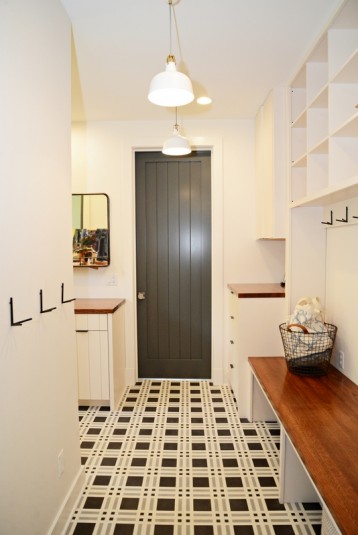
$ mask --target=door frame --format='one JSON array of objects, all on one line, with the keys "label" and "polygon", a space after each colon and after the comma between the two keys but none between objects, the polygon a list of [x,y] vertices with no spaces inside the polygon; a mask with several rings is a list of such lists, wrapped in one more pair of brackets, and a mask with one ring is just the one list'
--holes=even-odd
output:
[{"label": "door frame", "polygon": [[[224,254],[223,232],[224,224],[223,195],[224,197],[222,144],[222,137],[191,137],[192,143],[196,150],[202,150],[211,152],[211,201],[212,223],[212,273],[211,277],[212,297],[212,323],[211,380],[216,384],[222,384],[224,380],[224,274],[223,266]],[[127,189],[123,193],[124,202],[130,203],[131,209],[131,223],[127,238],[131,241],[132,254],[131,259],[131,275],[126,297],[126,385],[134,384],[138,379],[137,316],[136,259],[135,187],[135,152],[156,152],[161,150],[162,139],[144,138],[127,138],[122,150],[124,175],[132,178],[127,183]]]},{"label": "door frame", "polygon": [[[212,287],[211,272],[212,262],[211,243],[212,204],[211,199],[211,151],[195,151],[184,157],[169,157],[160,152],[135,152],[137,166],[135,187],[136,207],[136,222],[139,226],[136,235],[137,293],[146,290],[148,301],[141,302],[137,300],[137,328],[138,374],[141,378],[196,379],[211,379],[212,353],[211,348],[212,336],[211,291]],[[163,244],[153,237],[159,232],[164,238]],[[162,267],[158,260],[163,252],[166,258]],[[171,237],[174,237],[175,245],[170,246]],[[158,218],[158,208],[164,219]],[[179,307],[179,300],[186,312]],[[150,219],[148,223],[146,215],[147,210]],[[186,244],[189,234],[190,244]],[[156,276],[152,268],[158,270]],[[162,357],[155,353],[158,349]],[[153,325],[151,318],[153,312]]]}]

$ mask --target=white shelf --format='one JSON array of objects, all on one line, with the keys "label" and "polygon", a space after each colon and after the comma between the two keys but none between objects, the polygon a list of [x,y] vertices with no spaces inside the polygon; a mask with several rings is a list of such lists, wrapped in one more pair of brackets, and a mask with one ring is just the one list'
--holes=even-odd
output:
[{"label": "white shelf", "polygon": [[311,102],[308,107],[311,108],[328,108],[328,82],[313,98]]},{"label": "white shelf", "polygon": [[300,157],[293,162],[292,163],[292,167],[306,167],[307,165],[307,155],[306,153]]},{"label": "white shelf", "polygon": [[352,54],[347,61],[342,67],[340,71],[333,77],[332,82],[335,83],[357,83],[358,71],[358,47]]},{"label": "white shelf", "polygon": [[[358,110],[357,108],[357,112],[334,132],[330,135],[333,137],[358,137]],[[358,99],[358,93],[357,95],[357,101]]]},{"label": "white shelf", "polygon": [[319,142],[312,148],[310,149],[309,153],[312,154],[328,154],[329,148],[329,139],[327,135],[326,137]]},{"label": "white shelf", "polygon": [[325,206],[351,198],[358,196],[358,175],[349,180],[348,180],[336,187],[327,187],[314,194],[296,200],[290,203],[290,208],[294,208],[308,206]]},{"label": "white shelf", "polygon": [[305,108],[296,119],[292,122],[291,127],[294,128],[306,128],[307,124],[307,111]]},{"label": "white shelf", "polygon": [[[356,51],[358,46],[358,28],[348,28],[346,29],[333,29],[328,31],[328,45],[329,67],[329,78],[332,80],[342,72]],[[356,0],[351,0],[351,3],[357,4]]]}]

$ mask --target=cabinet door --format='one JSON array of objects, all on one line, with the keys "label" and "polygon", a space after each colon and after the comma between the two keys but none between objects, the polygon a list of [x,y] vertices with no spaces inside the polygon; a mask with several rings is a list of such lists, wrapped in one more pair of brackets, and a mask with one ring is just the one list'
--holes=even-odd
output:
[{"label": "cabinet door", "polygon": [[89,352],[89,339],[88,332],[76,332],[77,357],[78,377],[78,397],[85,400],[90,399],[90,375]]},{"label": "cabinet door", "polygon": [[108,401],[110,396],[109,377],[109,347],[107,325],[107,315],[95,314],[82,314],[76,316],[77,362],[78,360],[78,382],[79,400],[104,400]]},{"label": "cabinet door", "polygon": [[108,335],[106,331],[89,331],[89,356],[90,378],[90,399],[99,400],[109,400],[109,378],[108,355]]},{"label": "cabinet door", "polygon": [[286,148],[287,128],[287,90],[283,86],[273,90],[259,110],[256,119],[256,187],[257,221],[257,239],[284,239],[286,234],[286,178],[287,152]]}]

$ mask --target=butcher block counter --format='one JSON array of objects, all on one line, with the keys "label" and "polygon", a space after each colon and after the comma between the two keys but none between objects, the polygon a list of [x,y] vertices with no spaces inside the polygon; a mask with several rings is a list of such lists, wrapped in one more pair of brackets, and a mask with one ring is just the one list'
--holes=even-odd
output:
[{"label": "butcher block counter", "polygon": [[112,314],[121,306],[125,303],[125,299],[117,298],[77,298],[74,304],[74,308],[75,314]]},{"label": "butcher block counter", "polygon": [[285,288],[277,283],[247,283],[237,284],[229,283],[228,287],[237,297],[242,298],[285,298]]},{"label": "butcher block counter", "polygon": [[248,418],[250,414],[250,379],[251,375],[247,357],[254,355],[273,356],[283,354],[283,348],[278,325],[286,320],[285,289],[278,283],[229,283],[227,297],[227,331],[228,335],[227,344],[227,379],[234,393],[240,418]]}]

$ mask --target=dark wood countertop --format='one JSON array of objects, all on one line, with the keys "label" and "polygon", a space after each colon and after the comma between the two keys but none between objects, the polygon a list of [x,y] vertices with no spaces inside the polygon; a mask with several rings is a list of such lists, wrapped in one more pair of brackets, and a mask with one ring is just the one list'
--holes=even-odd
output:
[{"label": "dark wood countertop", "polygon": [[343,534],[350,535],[358,532],[358,386],[331,365],[327,375],[318,378],[297,376],[288,371],[284,357],[249,357],[249,363],[255,375],[287,433],[319,492]]},{"label": "dark wood countertop", "polygon": [[269,298],[273,297],[281,298],[285,297],[285,288],[278,283],[246,283],[241,284],[231,283],[227,286],[232,292],[236,294],[238,298]]},{"label": "dark wood countertop", "polygon": [[114,313],[117,309],[125,303],[125,299],[109,298],[78,298],[74,303],[74,310],[75,314],[110,314]]}]

